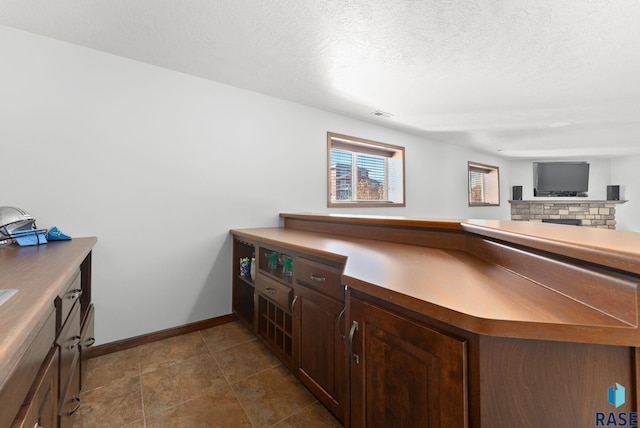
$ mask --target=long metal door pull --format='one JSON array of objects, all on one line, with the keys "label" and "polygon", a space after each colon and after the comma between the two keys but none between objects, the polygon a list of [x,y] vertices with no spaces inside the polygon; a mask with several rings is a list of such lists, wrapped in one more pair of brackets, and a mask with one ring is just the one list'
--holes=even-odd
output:
[{"label": "long metal door pull", "polygon": [[337,324],[338,333],[340,338],[343,343],[346,342],[347,338],[342,332],[341,325],[342,325],[341,320],[345,314],[346,308],[344,306],[338,317]]},{"label": "long metal door pull", "polygon": [[359,364],[359,355],[353,353],[353,339],[356,332],[358,331],[359,325],[357,321],[353,321],[352,324],[349,334],[348,345],[348,349],[349,353],[352,357],[356,364]]}]

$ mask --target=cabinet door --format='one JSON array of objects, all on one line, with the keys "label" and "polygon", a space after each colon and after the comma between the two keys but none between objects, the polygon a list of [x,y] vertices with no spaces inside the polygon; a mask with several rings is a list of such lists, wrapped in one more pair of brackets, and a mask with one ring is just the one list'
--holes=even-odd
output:
[{"label": "cabinet door", "polygon": [[56,341],[59,351],[59,398],[62,399],[65,391],[69,388],[69,384],[72,380],[72,373],[79,361],[81,337],[80,334],[80,305],[74,305],[68,318],[63,327],[59,336]]},{"label": "cabinet door", "polygon": [[56,349],[52,348],[49,354],[42,365],[30,392],[21,410],[11,428],[53,427],[57,427],[58,400],[58,354]]},{"label": "cabinet door", "polygon": [[82,323],[80,337],[80,388],[82,391],[82,386],[86,377],[89,357],[89,348],[95,344],[95,336],[94,332],[95,321],[94,304],[89,304],[86,316]]},{"label": "cabinet door", "polygon": [[467,412],[466,343],[382,308],[354,298],[349,298],[350,323],[349,337],[351,374],[351,427],[468,427]]},{"label": "cabinet door", "polygon": [[297,333],[296,362],[298,376],[302,381],[339,420],[344,422],[348,387],[346,343],[342,340],[340,332],[344,331],[343,304],[336,301],[303,286],[295,286],[296,298],[294,312]]},{"label": "cabinet door", "polygon": [[75,412],[79,409],[81,401],[80,394],[80,371],[77,363],[72,369],[71,377],[66,391],[60,400],[59,405],[59,409],[58,428],[71,428],[74,426],[72,417]]}]

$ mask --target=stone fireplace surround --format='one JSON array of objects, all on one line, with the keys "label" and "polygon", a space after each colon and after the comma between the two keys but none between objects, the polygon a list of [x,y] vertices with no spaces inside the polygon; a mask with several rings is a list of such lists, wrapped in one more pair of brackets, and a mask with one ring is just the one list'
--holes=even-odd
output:
[{"label": "stone fireplace surround", "polygon": [[615,229],[616,222],[615,217],[616,205],[624,203],[627,201],[613,200],[544,200],[538,201],[524,200],[512,200],[508,202],[511,204],[511,219],[515,221],[531,221],[556,220],[560,222],[563,220],[581,220],[581,226],[597,228]]}]

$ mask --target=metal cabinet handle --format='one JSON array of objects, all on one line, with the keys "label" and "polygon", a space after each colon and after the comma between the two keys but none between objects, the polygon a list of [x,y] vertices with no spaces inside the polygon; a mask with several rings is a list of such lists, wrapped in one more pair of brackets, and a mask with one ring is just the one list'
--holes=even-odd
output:
[{"label": "metal cabinet handle", "polygon": [[341,328],[341,320],[345,314],[346,308],[345,306],[340,313],[338,317],[337,326],[339,336],[342,341],[342,342],[346,342],[347,336],[342,333]]},{"label": "metal cabinet handle", "polygon": [[69,350],[72,350],[78,346],[81,342],[81,337],[79,336],[73,336],[71,339],[73,340],[73,344],[72,342],[68,347]]},{"label": "metal cabinet handle", "polygon": [[74,300],[80,297],[83,293],[84,292],[80,289],[76,289],[72,290],[67,294],[67,298],[71,300]]},{"label": "metal cabinet handle", "polygon": [[348,351],[351,356],[356,363],[357,364],[359,364],[359,357],[357,354],[353,353],[353,338],[359,327],[358,322],[353,320],[352,325],[349,333],[348,344]]},{"label": "metal cabinet handle", "polygon": [[310,274],[310,279],[315,282],[322,283],[323,283],[327,280],[326,279],[325,277],[320,277],[313,275],[315,274]]},{"label": "metal cabinet handle", "polygon": [[297,294],[292,301],[291,306],[291,312],[293,317],[296,318],[297,318],[297,314],[294,309],[299,296]]},{"label": "metal cabinet handle", "polygon": [[270,287],[266,287],[265,291],[269,294],[276,294],[276,290],[274,288]]},{"label": "metal cabinet handle", "polygon": [[72,409],[67,412],[67,416],[68,414],[69,416],[76,412],[79,408],[81,404],[81,400],[80,397],[74,395],[71,400],[71,402],[77,402],[76,406]]}]

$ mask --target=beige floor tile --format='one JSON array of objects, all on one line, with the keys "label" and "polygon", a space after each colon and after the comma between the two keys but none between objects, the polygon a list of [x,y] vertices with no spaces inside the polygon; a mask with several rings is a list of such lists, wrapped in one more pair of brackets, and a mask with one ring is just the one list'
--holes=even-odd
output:
[{"label": "beige floor tile", "polygon": [[240,428],[252,426],[234,394],[228,386],[203,395],[167,410],[147,419],[147,428],[190,428],[219,427]]},{"label": "beige floor tile", "polygon": [[81,394],[81,406],[72,418],[74,428],[110,428],[121,427],[143,418],[139,376],[127,379],[120,379],[99,388]]},{"label": "beige floor tile", "polygon": [[261,372],[256,375],[242,380],[232,385],[232,387],[244,409],[255,427],[268,427],[300,411],[316,401],[316,400],[306,388],[300,384],[290,372],[281,365]]},{"label": "beige floor tile", "polygon": [[221,351],[212,353],[229,383],[233,383],[267,369],[280,365],[280,361],[259,341],[256,340],[252,341],[248,341]]},{"label": "beige floor tile", "polygon": [[241,322],[237,321],[204,330],[200,332],[206,345],[210,352],[215,352],[220,351],[247,341],[258,340]]},{"label": "beige floor tile", "polygon": [[89,360],[86,379],[84,379],[83,390],[86,391],[101,387],[119,380],[125,380],[130,378],[139,376],[140,370],[138,359],[137,349],[134,348],[94,358]]},{"label": "beige floor tile", "polygon": [[213,390],[228,386],[227,382],[212,356],[208,354],[201,354],[189,359],[177,362],[173,365],[160,367],[153,371],[142,374],[141,378],[145,415],[152,415],[189,400]]},{"label": "beige floor tile", "polygon": [[311,427],[325,427],[332,428],[341,426],[333,416],[315,399],[262,343],[239,322],[234,322],[212,328],[106,355],[90,360],[83,390],[81,407],[73,417],[74,428],[126,428],[271,427],[276,428]]},{"label": "beige floor tile", "polygon": [[319,401],[301,411],[274,425],[273,428],[298,428],[302,427],[307,428],[339,428],[343,426]]},{"label": "beige floor tile", "polygon": [[208,352],[203,340],[199,332],[194,332],[188,334],[182,335],[144,345],[138,346],[138,355],[140,362],[140,368],[142,373],[152,371],[160,367],[168,366],[190,358],[194,356],[204,354]]}]

